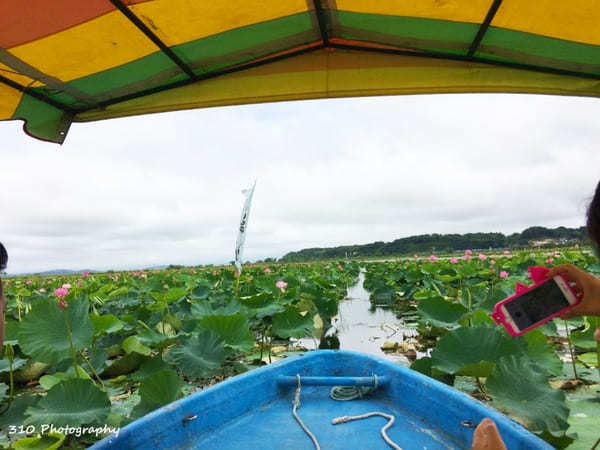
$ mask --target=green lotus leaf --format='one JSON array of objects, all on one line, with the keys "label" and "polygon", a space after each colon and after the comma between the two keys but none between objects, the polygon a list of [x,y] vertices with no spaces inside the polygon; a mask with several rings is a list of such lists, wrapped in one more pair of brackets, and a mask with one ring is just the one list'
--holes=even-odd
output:
[{"label": "green lotus leaf", "polygon": [[73,376],[63,372],[57,372],[50,375],[44,375],[39,379],[39,383],[44,389],[49,390],[54,386],[60,383],[69,379],[73,378]]},{"label": "green lotus leaf", "polygon": [[544,369],[551,375],[557,376],[562,373],[563,364],[558,355],[554,351],[552,347],[548,342],[546,337],[542,331],[538,329],[535,329],[523,335],[523,339],[527,345],[527,353],[531,358],[535,362]]},{"label": "green lotus leaf", "polygon": [[172,288],[165,292],[151,292],[150,295],[157,301],[163,303],[172,303],[177,301],[183,298],[187,295],[187,289],[183,288]]},{"label": "green lotus leaf", "polygon": [[8,409],[1,414],[0,415],[0,429],[6,430],[10,425],[23,424],[25,419],[25,412],[27,408],[36,404],[40,398],[40,396],[34,395],[21,395],[14,398]]},{"label": "green lotus leaf", "polygon": [[12,448],[16,450],[56,450],[60,448],[65,439],[65,435],[59,433],[51,432],[42,436],[22,438],[14,442]]},{"label": "green lotus leaf", "polygon": [[145,361],[136,372],[132,373],[130,377],[132,381],[140,381],[149,375],[160,371],[170,369],[170,366],[163,360],[161,356],[156,356]]},{"label": "green lotus leaf", "polygon": [[127,286],[122,286],[110,292],[108,295],[109,298],[114,298],[123,295],[127,294],[130,290],[131,289]]},{"label": "green lotus leaf", "polygon": [[447,373],[463,375],[484,377],[489,376],[496,361],[503,356],[514,355],[522,352],[517,341],[503,333],[498,328],[485,325],[474,327],[464,327],[449,332],[440,339],[431,355],[432,361],[432,367]]},{"label": "green lotus leaf", "polygon": [[579,331],[575,331],[571,334],[571,338],[574,345],[579,348],[586,350],[597,350],[598,341],[595,339],[594,334],[595,330],[600,327],[600,317],[585,317],[585,326],[583,330]]},{"label": "green lotus leaf", "polygon": [[206,299],[209,295],[211,291],[211,287],[210,283],[203,281],[197,285],[192,292],[190,296],[191,300],[199,300]]},{"label": "green lotus leaf", "polygon": [[70,379],[53,386],[43,398],[35,406],[27,407],[25,424],[39,427],[43,424],[52,424],[56,427],[67,426],[76,426],[93,423],[100,423],[105,420],[110,410],[110,401],[107,394],[95,386],[91,380],[77,379]]},{"label": "green lotus leaf", "polygon": [[55,364],[71,356],[69,340],[67,338],[67,327],[65,319],[67,315],[75,352],[91,345],[93,334],[93,329],[88,314],[88,304],[87,300],[70,301],[68,306],[65,310],[61,310],[53,299],[40,299],[33,304],[32,309],[24,318],[18,330],[18,339],[23,352],[37,361],[51,364]]},{"label": "green lotus leaf", "polygon": [[140,342],[145,345],[150,346],[162,346],[172,341],[172,338],[156,331],[152,330],[145,329],[144,331],[140,332],[137,336]]},{"label": "green lotus leaf", "polygon": [[577,356],[577,360],[588,366],[591,366],[598,367],[598,362],[599,358],[598,353],[594,352],[586,352],[588,353],[581,354]]},{"label": "green lotus leaf", "polygon": [[440,371],[436,369],[432,369],[432,361],[430,357],[423,357],[416,360],[411,364],[410,368],[432,378],[436,379],[452,386],[454,382],[455,376]]},{"label": "green lotus leaf", "polygon": [[165,356],[166,361],[175,364],[187,376],[195,378],[199,378],[211,374],[219,368],[225,359],[225,349],[222,340],[213,332],[207,330],[193,336],[185,341],[182,345],[171,348]]},{"label": "green lotus leaf", "polygon": [[570,426],[568,431],[571,433],[577,433],[576,445],[572,448],[591,449],[599,438],[598,431],[598,419],[600,416],[600,398],[595,391],[597,388],[590,386],[581,388],[575,395],[570,395],[567,401],[567,405],[570,410],[569,422]]},{"label": "green lotus leaf", "polygon": [[492,373],[486,382],[486,391],[493,396],[492,405],[514,417],[521,422],[531,431],[538,433],[547,430],[554,435],[562,435],[569,425],[567,421],[569,410],[566,405],[564,392],[552,389],[547,381],[547,375],[539,369],[535,363],[526,357],[511,355],[499,359]]},{"label": "green lotus leaf", "polygon": [[[24,366],[27,362],[28,360],[16,357],[13,359],[12,366],[12,370],[14,371],[19,369]],[[11,371],[10,370],[10,363],[8,359],[0,359],[0,373],[7,372]]]},{"label": "green lotus leaf", "polygon": [[418,309],[419,312],[424,319],[431,322],[435,326],[445,328],[452,328],[458,326],[458,322],[469,310],[460,304],[448,301],[438,296],[423,299],[419,302]]},{"label": "green lotus leaf", "polygon": [[230,315],[238,313],[241,305],[238,302],[234,301],[229,303],[225,306],[215,307],[207,302],[199,302],[192,304],[191,309],[191,313],[194,318],[200,319],[206,316],[213,315]]},{"label": "green lotus leaf", "polygon": [[122,321],[115,316],[111,314],[107,314],[105,315],[91,315],[90,318],[93,325],[95,334],[98,335],[106,333],[114,333],[122,330],[124,325]]},{"label": "green lotus leaf", "polygon": [[134,352],[138,353],[142,355],[149,356],[151,353],[151,349],[141,343],[140,339],[136,336],[129,336],[123,340],[121,346],[124,351],[128,354]]},{"label": "green lotus leaf", "polygon": [[279,313],[285,312],[286,307],[278,303],[272,303],[262,308],[250,309],[251,317],[255,317],[258,319],[262,319],[266,317],[271,317]]},{"label": "green lotus leaf", "polygon": [[121,375],[127,374],[137,369],[148,357],[136,352],[132,352],[112,361],[111,364],[104,368],[104,369],[100,375],[103,377],[107,377],[112,378]]},{"label": "green lotus leaf", "polygon": [[268,292],[262,292],[256,295],[241,297],[239,298],[239,302],[249,308],[256,309],[264,308],[276,301],[274,295]]},{"label": "green lotus leaf", "polygon": [[239,313],[231,315],[217,315],[205,316],[200,322],[203,328],[210,330],[217,334],[224,342],[228,346],[237,350],[244,351],[250,350],[254,344],[254,337],[249,328],[247,317]]},{"label": "green lotus leaf", "polygon": [[131,414],[131,419],[136,419],[158,408],[174,401],[180,397],[182,388],[185,383],[173,370],[167,369],[148,375],[141,383],[139,388],[140,402],[136,405]]},{"label": "green lotus leaf", "polygon": [[288,338],[292,337],[297,338],[301,338],[311,334],[314,330],[314,323],[312,317],[308,314],[302,315],[297,307],[289,306],[284,312],[273,315],[272,326],[272,330],[275,335],[284,338]]}]

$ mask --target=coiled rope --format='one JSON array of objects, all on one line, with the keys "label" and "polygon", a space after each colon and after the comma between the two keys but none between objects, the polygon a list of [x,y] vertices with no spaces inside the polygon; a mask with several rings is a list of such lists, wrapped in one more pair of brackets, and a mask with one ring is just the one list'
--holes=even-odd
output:
[{"label": "coiled rope", "polygon": [[[376,390],[378,386],[377,376],[374,375],[374,387],[355,386],[336,386],[331,389],[330,393],[331,399],[342,401],[347,401],[362,397]],[[389,438],[386,432],[392,425],[396,419],[393,415],[375,411],[356,416],[343,416],[332,419],[332,425],[342,424],[351,421],[365,419],[376,415],[384,417],[388,419],[387,423],[380,431],[382,437],[387,444],[395,450],[402,450],[402,448]],[[297,410],[300,406],[301,382],[300,374],[297,374],[297,386],[293,402],[293,416],[307,435],[309,436],[313,443],[316,450],[320,450],[320,446],[315,436],[303,422],[297,414]]]},{"label": "coiled rope", "polygon": [[330,392],[330,396],[333,400],[340,401],[348,401],[358,399],[373,392],[377,389],[378,385],[378,380],[377,375],[374,374],[374,387],[366,386],[333,386]]}]

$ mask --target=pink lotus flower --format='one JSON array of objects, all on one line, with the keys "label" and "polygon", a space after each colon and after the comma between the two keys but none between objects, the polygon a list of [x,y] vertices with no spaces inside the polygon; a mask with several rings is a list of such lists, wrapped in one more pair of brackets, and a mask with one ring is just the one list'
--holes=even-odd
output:
[{"label": "pink lotus flower", "polygon": [[213,270],[212,273],[213,276],[216,276],[217,275],[217,271],[215,270]]},{"label": "pink lotus flower", "polygon": [[340,271],[344,270],[342,269],[344,268],[340,265],[337,266]]},{"label": "pink lotus flower", "polygon": [[68,289],[63,286],[63,287],[55,289],[54,292],[55,296],[59,298],[60,299],[62,299],[67,296],[69,292]]},{"label": "pink lotus flower", "polygon": [[78,288],[79,288],[83,287],[83,283],[80,279],[77,284]]},{"label": "pink lotus flower", "polygon": [[470,261],[472,258],[473,257],[469,254],[465,254],[464,258],[466,261]]},{"label": "pink lotus flower", "polygon": [[503,271],[500,272],[499,276],[504,279],[508,277],[509,275],[509,273],[508,272],[503,270]]},{"label": "pink lotus flower", "polygon": [[418,259],[418,254],[414,254],[413,257],[415,260]]},{"label": "pink lotus flower", "polygon": [[554,253],[554,257],[560,257],[560,253],[559,251],[555,251]]},{"label": "pink lotus flower", "polygon": [[281,280],[280,280],[276,282],[276,287],[280,289],[283,292],[288,285],[289,284]]},{"label": "pink lotus flower", "polygon": [[67,290],[71,289],[72,285],[71,287],[71,284],[66,283],[62,285],[62,288]]},{"label": "pink lotus flower", "polygon": [[240,272],[236,270],[234,272],[234,278],[236,278],[236,279],[240,277]]},{"label": "pink lotus flower", "polygon": [[457,264],[458,263],[458,259],[455,257],[453,257],[450,259],[450,263],[455,264]]},{"label": "pink lotus flower", "polygon": [[579,244],[575,244],[575,248],[579,249],[577,248],[579,248]]},{"label": "pink lotus flower", "polygon": [[486,254],[480,253],[478,254],[478,258],[482,261],[486,260],[487,258]]},{"label": "pink lotus flower", "polygon": [[269,269],[268,267],[264,269],[264,273],[268,275],[269,274],[272,272],[270,268]]},{"label": "pink lotus flower", "polygon": [[432,253],[429,257],[429,261],[431,262],[435,262],[437,261],[437,257],[433,254]]},{"label": "pink lotus flower", "polygon": [[554,261],[554,259],[550,257],[551,258],[546,259],[545,262],[547,264],[552,264]]},{"label": "pink lotus flower", "polygon": [[472,250],[470,249],[466,249],[465,251],[465,255],[470,255],[472,254]]},{"label": "pink lotus flower", "polygon": [[82,274],[83,278],[88,278],[90,276],[89,271],[84,271]]},{"label": "pink lotus flower", "polygon": [[491,259],[493,260],[490,260],[490,265],[495,265],[496,264],[495,260]]},{"label": "pink lotus flower", "polygon": [[60,298],[58,301],[58,307],[63,310],[67,308],[68,304],[66,302],[63,298]]},{"label": "pink lotus flower", "polygon": [[508,250],[504,250],[504,255],[510,255],[510,251]]},{"label": "pink lotus flower", "polygon": [[39,291],[41,293],[46,293],[46,289],[44,288],[40,288]]},{"label": "pink lotus flower", "polygon": [[26,283],[26,285],[31,285],[33,283],[32,280],[27,280]]}]

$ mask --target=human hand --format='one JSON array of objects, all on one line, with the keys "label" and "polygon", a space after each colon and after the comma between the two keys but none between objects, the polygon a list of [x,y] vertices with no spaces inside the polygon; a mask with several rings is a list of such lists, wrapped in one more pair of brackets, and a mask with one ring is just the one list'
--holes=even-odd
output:
[{"label": "human hand", "polygon": [[578,305],[561,314],[561,318],[566,319],[571,317],[595,315],[600,317],[600,279],[582,270],[571,264],[563,264],[550,269],[546,276],[550,278],[560,274],[570,282],[574,284],[573,289],[579,294],[583,294],[583,299]]}]

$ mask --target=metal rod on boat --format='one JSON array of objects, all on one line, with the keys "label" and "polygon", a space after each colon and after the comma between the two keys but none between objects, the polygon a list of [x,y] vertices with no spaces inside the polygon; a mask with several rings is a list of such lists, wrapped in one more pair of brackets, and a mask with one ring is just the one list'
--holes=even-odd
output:
[{"label": "metal rod on boat", "polygon": [[[309,386],[376,386],[387,387],[390,381],[389,376],[377,376],[377,381],[375,381],[375,377],[353,377],[317,376],[305,376],[301,378],[302,385]],[[296,386],[297,382],[296,376],[286,376],[282,375],[277,377],[277,384],[280,386]]]}]

